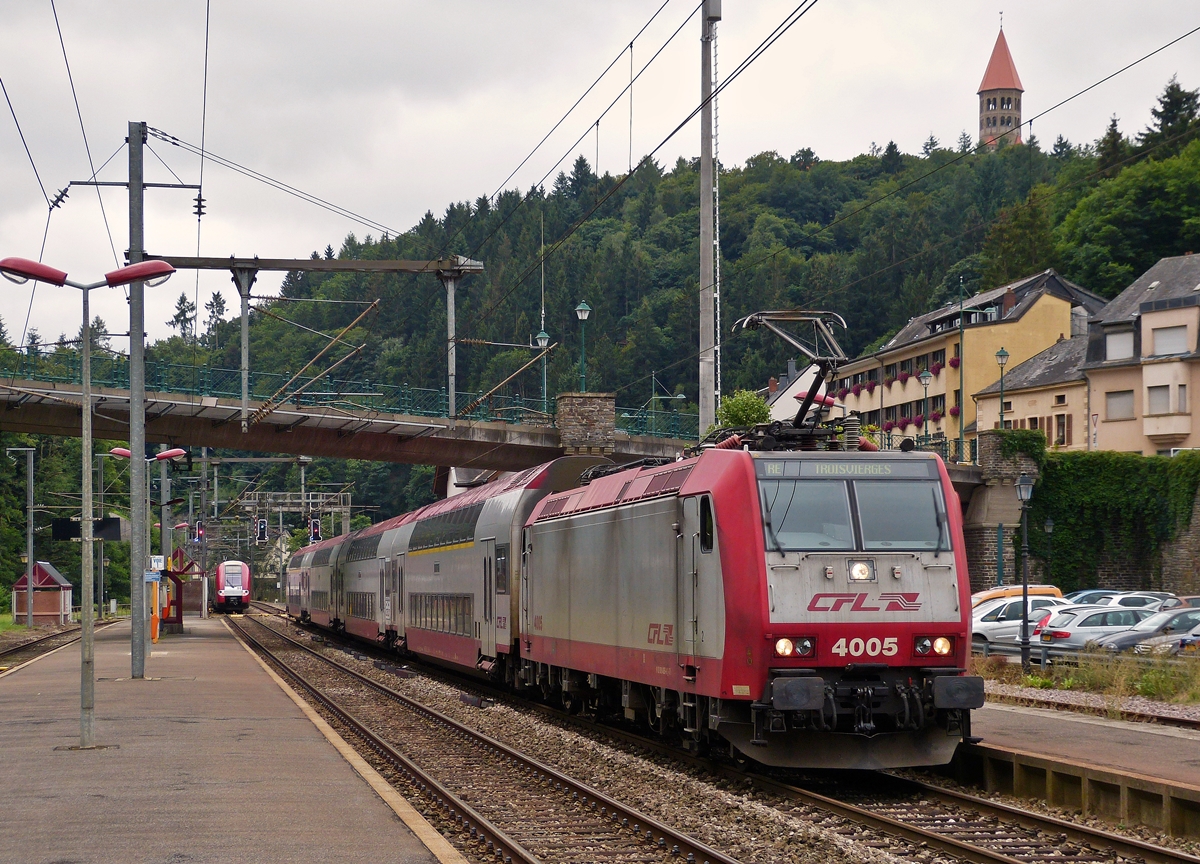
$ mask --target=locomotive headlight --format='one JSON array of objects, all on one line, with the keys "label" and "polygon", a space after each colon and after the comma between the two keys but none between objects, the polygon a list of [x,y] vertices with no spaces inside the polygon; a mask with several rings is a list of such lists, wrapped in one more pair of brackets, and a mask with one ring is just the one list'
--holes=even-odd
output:
[{"label": "locomotive headlight", "polygon": [[924,655],[929,654],[933,647],[933,641],[928,637],[918,637],[915,642],[914,647],[915,652],[919,655]]},{"label": "locomotive headlight", "polygon": [[800,656],[805,656],[810,655],[813,651],[813,640],[806,637],[795,640],[794,646],[795,644],[795,653]]},{"label": "locomotive headlight", "polygon": [[875,576],[873,562],[867,560],[849,561],[849,580],[859,582],[875,581]]},{"label": "locomotive headlight", "polygon": [[796,649],[792,640],[787,638],[780,638],[775,643],[775,652],[777,656],[787,657],[793,655]]},{"label": "locomotive headlight", "polygon": [[934,653],[941,656],[945,656],[951,653],[953,646],[952,640],[946,637],[938,637],[933,641],[932,645]]}]

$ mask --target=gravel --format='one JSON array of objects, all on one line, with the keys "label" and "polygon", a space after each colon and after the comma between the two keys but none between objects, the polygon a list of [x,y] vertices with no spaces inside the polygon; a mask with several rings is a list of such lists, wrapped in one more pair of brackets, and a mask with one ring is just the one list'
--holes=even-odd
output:
[{"label": "gravel", "polygon": [[1192,705],[1169,703],[1136,696],[1117,698],[1093,693],[1037,688],[988,680],[985,684],[985,692],[991,697],[1000,697],[997,701],[1024,700],[1048,703],[1067,708],[1108,715],[1123,713],[1142,714],[1160,717],[1166,720],[1179,719],[1200,721],[1200,704]]}]

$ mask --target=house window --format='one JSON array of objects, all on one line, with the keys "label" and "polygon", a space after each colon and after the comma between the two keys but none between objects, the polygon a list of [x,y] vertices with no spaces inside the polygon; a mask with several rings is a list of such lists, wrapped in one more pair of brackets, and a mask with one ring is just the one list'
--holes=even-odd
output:
[{"label": "house window", "polygon": [[894,363],[886,365],[884,371],[885,377],[893,379],[897,377],[897,364]]},{"label": "house window", "polygon": [[919,371],[929,369],[929,354],[924,354],[916,357],[916,369]]},{"label": "house window", "polygon": [[1037,430],[1039,427],[1039,417],[1034,417],[1028,418],[1028,428],[1031,430]]},{"label": "house window", "polygon": [[884,410],[884,418],[885,422],[896,422],[899,418],[897,406],[893,405],[894,406],[887,406]]},{"label": "house window", "polygon": [[1122,391],[1110,391],[1106,393],[1106,420],[1123,420],[1134,419],[1135,414],[1134,403],[1134,390],[1124,390]]},{"label": "house window", "polygon": [[1054,405],[1059,406],[1066,405],[1067,399],[1066,394],[1056,394],[1054,398]]},{"label": "house window", "polygon": [[1178,398],[1177,407],[1178,413],[1184,414],[1189,412],[1188,406],[1187,385],[1178,385]]},{"label": "house window", "polygon": [[1151,415],[1166,414],[1170,413],[1169,385],[1160,385],[1158,386],[1152,386],[1147,388],[1147,406],[1146,413]]},{"label": "house window", "polygon": [[960,350],[961,346],[960,343],[954,343],[954,357],[960,357]]},{"label": "house window", "polygon": [[1188,352],[1187,327],[1182,325],[1162,328],[1156,328],[1152,329],[1153,356],[1181,354]]},{"label": "house window", "polygon": [[866,379],[866,373],[856,373],[853,377],[853,384],[856,385],[864,384]]},{"label": "house window", "polygon": [[940,413],[945,414],[945,395],[943,394],[932,396],[930,401],[931,405],[931,411],[935,411]]},{"label": "house window", "polygon": [[879,382],[879,368],[871,368],[866,374],[866,380],[869,382]]},{"label": "house window", "polygon": [[1004,401],[1002,410],[1006,413],[1012,412],[1012,401]]},{"label": "house window", "polygon": [[880,418],[882,413],[877,409],[866,412],[865,417],[865,423],[868,425],[877,427],[881,425]]},{"label": "house window", "polygon": [[946,361],[946,354],[945,349],[940,349],[932,353],[931,358],[932,363],[936,365],[940,365],[944,366]]},{"label": "house window", "polygon": [[961,390],[956,388],[954,391],[954,402],[955,406],[959,406],[961,409]]},{"label": "house window", "polygon": [[911,357],[910,359],[902,360],[899,365],[901,373],[906,373],[911,375],[913,371],[913,361]]},{"label": "house window", "polygon": [[[1067,414],[1057,414],[1054,418],[1055,426],[1054,443],[1058,446],[1065,446],[1071,444],[1071,415]],[[1133,391],[1129,391],[1131,395]]]},{"label": "house window", "polygon": [[1134,334],[1131,330],[1106,334],[1106,361],[1129,359],[1134,356]]}]

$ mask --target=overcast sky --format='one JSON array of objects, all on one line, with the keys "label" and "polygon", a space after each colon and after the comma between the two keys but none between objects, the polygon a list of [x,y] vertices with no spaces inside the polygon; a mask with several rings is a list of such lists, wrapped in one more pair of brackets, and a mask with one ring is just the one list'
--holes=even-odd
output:
[{"label": "overcast sky", "polygon": [[[499,2],[495,0],[288,2],[211,0],[206,148],[399,231],[410,227],[429,209],[440,216],[449,203],[491,193],[658,8],[662,0]],[[786,156],[807,145],[825,159],[845,159],[892,138],[905,152],[916,152],[931,132],[946,143],[977,129],[976,92],[996,36],[1000,14],[1025,91],[1024,112],[1027,118],[1200,24],[1200,7],[1186,0],[1141,2],[906,2],[823,0],[722,95],[720,102],[720,157],[727,166],[769,149]],[[100,179],[126,179],[126,122],[137,119],[198,145],[201,135],[205,1],[58,0],[56,7],[95,166],[117,153]],[[49,0],[0,1],[0,72],[48,194],[91,174]],[[200,235],[200,253],[217,256],[301,257],[355,234],[377,233],[210,163],[203,178],[208,210]],[[1146,126],[1154,99],[1172,73],[1188,88],[1200,87],[1200,33],[1037,121],[1033,131],[1047,145],[1060,133],[1077,143],[1096,139],[1113,113],[1127,133]],[[632,148],[634,161],[657,144],[699,100],[699,22],[693,18],[634,86]],[[0,255],[38,258],[48,209],[5,104],[0,117]],[[43,260],[87,282],[116,267],[95,190],[77,187],[51,221]],[[566,153],[596,158],[595,132],[570,149],[629,81],[629,53],[509,185],[528,190]],[[730,71],[783,19],[796,2],[725,0],[718,38],[719,70]],[[146,192],[146,244],[151,253],[195,255],[197,239],[190,191],[152,189]],[[78,331],[78,292],[41,286],[28,323],[48,339]],[[631,151],[629,101],[624,96],[599,125],[599,170],[624,172]],[[152,339],[165,336],[177,296],[196,292],[195,275],[182,273],[147,295],[147,329]],[[639,69],[691,12],[697,0],[671,0],[633,47]],[[31,288],[0,282],[0,312],[13,342],[22,336]],[[104,189],[104,208],[118,257],[129,244],[125,190]],[[106,289],[93,294],[93,307],[116,333],[128,330],[124,294]],[[152,148],[186,183],[197,183],[200,159],[152,138]],[[698,125],[692,124],[660,151],[660,163],[698,154]],[[218,290],[235,306],[228,273],[205,273],[199,280],[200,305]],[[173,178],[154,155],[146,153],[147,180],[166,182]],[[280,278],[265,273],[255,291],[273,294]]]}]

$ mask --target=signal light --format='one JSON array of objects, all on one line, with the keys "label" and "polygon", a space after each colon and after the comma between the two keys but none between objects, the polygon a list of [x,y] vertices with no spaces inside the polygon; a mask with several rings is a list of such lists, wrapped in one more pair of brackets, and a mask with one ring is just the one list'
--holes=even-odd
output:
[{"label": "signal light", "polygon": [[267,542],[268,537],[267,534],[268,523],[266,518],[259,517],[256,522],[256,543],[261,544]]},{"label": "signal light", "polygon": [[203,541],[205,536],[205,526],[203,522],[197,520],[195,528],[195,542],[199,543]]},{"label": "signal light", "polygon": [[320,517],[314,517],[310,519],[310,542],[317,542],[321,540],[321,521]]}]

